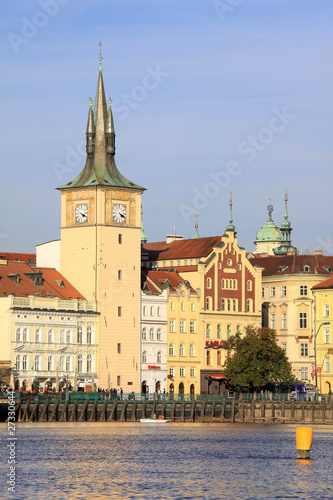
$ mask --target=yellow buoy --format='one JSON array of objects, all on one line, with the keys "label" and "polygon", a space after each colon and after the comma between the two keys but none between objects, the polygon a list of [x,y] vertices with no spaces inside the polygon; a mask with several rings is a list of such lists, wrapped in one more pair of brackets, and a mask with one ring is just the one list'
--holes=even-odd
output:
[{"label": "yellow buoy", "polygon": [[305,459],[310,458],[310,450],[312,447],[312,445],[313,429],[309,427],[300,427],[296,428],[296,447],[298,451],[298,458],[302,458]]}]

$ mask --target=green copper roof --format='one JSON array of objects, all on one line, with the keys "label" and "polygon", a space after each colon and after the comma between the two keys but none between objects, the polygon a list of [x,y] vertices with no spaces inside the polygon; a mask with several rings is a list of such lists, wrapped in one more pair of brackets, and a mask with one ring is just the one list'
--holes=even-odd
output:
[{"label": "green copper roof", "polygon": [[100,66],[97,87],[93,113],[90,105],[87,127],[87,157],[85,165],[81,173],[73,180],[57,188],[57,190],[96,186],[107,186],[119,188],[136,189],[141,191],[145,190],[145,188],[130,181],[123,176],[119,171],[116,166],[114,155],[115,148],[114,143],[115,137],[111,104],[108,113],[106,103],[102,71]]},{"label": "green copper roof", "polygon": [[262,241],[260,242],[271,241],[281,241],[281,232],[277,225],[271,220],[269,220],[261,229],[257,234],[256,236],[256,240],[257,242]]},{"label": "green copper roof", "polygon": [[226,228],[226,231],[230,231],[235,232],[235,227],[233,223],[232,206],[233,205],[232,198],[232,193],[230,193],[230,200],[229,204],[230,208],[230,212],[229,223]]}]

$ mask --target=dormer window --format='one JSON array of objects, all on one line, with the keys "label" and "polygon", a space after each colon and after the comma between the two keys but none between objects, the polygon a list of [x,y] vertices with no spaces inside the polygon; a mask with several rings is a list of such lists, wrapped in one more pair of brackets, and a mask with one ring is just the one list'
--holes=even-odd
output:
[{"label": "dormer window", "polygon": [[43,286],[43,282],[44,282],[42,275],[42,272],[36,272],[32,273],[25,273],[25,277],[26,276],[37,286]]},{"label": "dormer window", "polygon": [[19,274],[17,273],[15,274],[7,274],[7,278],[8,276],[14,283],[19,284],[20,284],[21,278]]},{"label": "dormer window", "polygon": [[309,265],[305,265],[303,269],[305,273],[306,272],[310,272],[311,269]]},{"label": "dormer window", "polygon": [[57,283],[59,287],[64,288],[65,288],[65,284],[64,284],[63,280],[56,280],[56,284]]}]

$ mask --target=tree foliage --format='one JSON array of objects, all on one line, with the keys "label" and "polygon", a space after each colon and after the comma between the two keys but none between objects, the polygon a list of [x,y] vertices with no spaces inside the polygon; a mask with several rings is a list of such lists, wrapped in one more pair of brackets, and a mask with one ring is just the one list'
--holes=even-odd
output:
[{"label": "tree foliage", "polygon": [[239,333],[229,338],[228,357],[225,364],[224,374],[232,386],[241,388],[250,391],[262,389],[266,384],[277,383],[285,387],[291,387],[296,381],[292,373],[290,364],[284,350],[277,345],[276,338],[276,331],[268,328],[258,328],[258,329],[249,326],[244,337]]}]

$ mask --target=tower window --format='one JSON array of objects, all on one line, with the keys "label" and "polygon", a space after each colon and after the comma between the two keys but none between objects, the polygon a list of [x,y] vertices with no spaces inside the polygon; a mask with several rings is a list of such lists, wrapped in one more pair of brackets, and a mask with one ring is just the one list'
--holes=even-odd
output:
[{"label": "tower window", "polygon": [[118,306],[118,316],[121,316],[121,306]]},{"label": "tower window", "polygon": [[120,353],[121,353],[121,343],[118,343],[117,346],[117,352]]},{"label": "tower window", "polygon": [[118,234],[118,243],[121,244],[122,244],[122,234]]},{"label": "tower window", "polygon": [[118,270],[118,280],[121,280],[122,278],[122,271],[120,270]]}]

